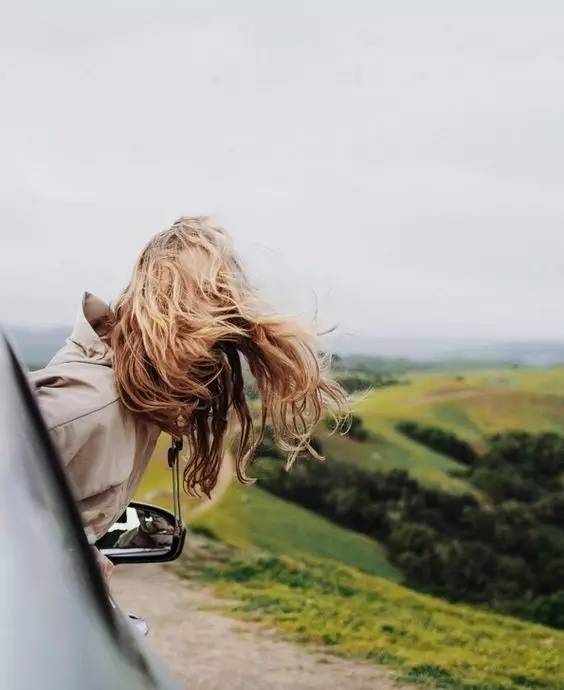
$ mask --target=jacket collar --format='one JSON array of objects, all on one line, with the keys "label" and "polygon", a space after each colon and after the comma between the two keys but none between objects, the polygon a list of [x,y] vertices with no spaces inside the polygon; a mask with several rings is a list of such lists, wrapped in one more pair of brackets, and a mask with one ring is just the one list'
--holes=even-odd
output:
[{"label": "jacket collar", "polygon": [[74,327],[69,340],[80,348],[88,358],[102,364],[111,365],[111,350],[107,341],[113,317],[110,307],[100,299],[85,291],[82,300],[82,305],[77,316]]}]

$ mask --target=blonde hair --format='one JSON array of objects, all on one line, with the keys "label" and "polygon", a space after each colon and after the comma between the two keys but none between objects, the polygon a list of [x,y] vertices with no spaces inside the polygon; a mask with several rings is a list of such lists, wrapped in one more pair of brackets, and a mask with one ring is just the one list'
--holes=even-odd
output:
[{"label": "blonde hair", "polygon": [[[237,260],[228,234],[202,217],[182,217],[170,229],[156,235],[143,250],[134,268],[132,280],[114,305],[115,320],[111,336],[115,380],[122,403],[135,415],[159,426],[162,431],[187,438],[191,457],[184,472],[185,489],[190,494],[210,493],[216,483],[223,458],[229,413],[234,410],[241,432],[235,458],[236,475],[241,482],[247,482],[246,470],[269,422],[277,445],[288,454],[289,465],[304,449],[318,457],[310,444],[311,431],[327,409],[337,421],[346,414],[347,398],[343,389],[326,375],[327,358],[319,355],[314,334],[298,321],[277,316],[260,305]],[[255,380],[261,399],[260,430],[255,434],[251,413],[246,400],[240,354],[244,357]]]}]

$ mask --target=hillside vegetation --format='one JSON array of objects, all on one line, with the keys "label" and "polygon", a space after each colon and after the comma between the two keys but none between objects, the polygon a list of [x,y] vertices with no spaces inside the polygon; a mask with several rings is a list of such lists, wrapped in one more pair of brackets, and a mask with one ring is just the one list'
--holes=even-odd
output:
[{"label": "hillside vegetation", "polygon": [[[270,456],[257,463],[258,482],[269,491],[324,516],[340,525],[368,535],[386,545],[392,561],[402,572],[408,584],[453,600],[480,603],[564,629],[564,529],[564,493],[561,478],[564,473],[564,437],[552,433],[504,432],[488,438],[488,451],[474,457],[467,470],[467,479],[478,487],[483,495],[457,494],[419,484],[405,470],[375,471],[333,458],[322,464],[300,460],[290,473],[284,471],[280,452],[271,444],[263,444],[262,452]],[[424,426],[423,440],[437,442],[456,455],[466,449],[449,434]]]},{"label": "hillside vegetation", "polygon": [[[262,490],[260,482],[252,487],[230,486],[207,512],[200,512],[197,501],[184,499],[185,511],[197,510],[191,526],[229,546],[229,557],[211,567],[190,560],[190,549],[180,567],[188,574],[203,577],[234,603],[228,605],[234,614],[269,621],[297,640],[324,645],[340,654],[369,658],[394,668],[407,679],[434,687],[484,690],[528,688],[564,689],[564,637],[561,631],[416,592],[399,582],[402,576],[381,543],[357,532],[358,523],[335,524],[335,514],[321,515]],[[564,433],[564,369],[522,371],[510,369],[467,373],[408,373],[392,385],[379,387],[357,401],[356,412],[363,424],[356,429],[358,439],[332,434],[322,425],[316,433],[330,464],[350,463],[365,472],[385,475],[396,470],[406,470],[434,502],[433,491],[459,496],[461,507],[471,496],[470,506],[481,520],[480,505],[487,511],[494,498],[489,482],[475,481],[468,464],[448,456],[451,449],[472,449],[476,456],[487,457],[490,435],[509,430]],[[141,488],[140,495],[165,505],[169,483],[164,443]],[[417,498],[409,503],[414,523],[424,521],[429,514]],[[547,540],[557,543],[558,531],[547,525]],[[405,543],[395,538],[392,560],[399,557],[398,545]],[[406,536],[408,544],[419,538],[417,530]],[[522,513],[520,508],[506,514],[514,520]],[[341,507],[346,508],[346,496],[340,492]],[[415,499],[419,488],[408,483]],[[491,467],[497,471],[501,463],[497,459]],[[392,516],[402,516],[391,504]],[[400,426],[405,421],[416,425],[406,428]],[[515,562],[503,561],[513,569]]]},{"label": "hillside vegetation", "polygon": [[348,460],[372,469],[405,469],[420,482],[455,492],[469,491],[468,484],[457,476],[462,466],[445,455],[435,452],[408,438],[396,428],[398,423],[407,420],[448,430],[478,449],[484,449],[486,437],[500,431],[516,429],[534,432],[549,431],[564,433],[564,367],[545,370],[487,370],[482,372],[433,374],[408,373],[401,384],[374,390],[357,401],[355,410],[374,437],[365,444],[354,444],[348,439],[321,430],[319,434],[326,452],[332,457]]},{"label": "hillside vegetation", "polygon": [[233,484],[221,499],[207,511],[190,523],[194,530],[204,529],[225,543],[243,549],[255,547],[273,554],[288,555],[297,558],[312,556],[330,560],[358,568],[366,572],[397,581],[401,577],[398,571],[388,562],[385,550],[376,541],[358,533],[343,528],[312,512],[264,492],[257,486],[245,487]]},{"label": "hillside vegetation", "polygon": [[400,585],[334,563],[258,554],[254,558],[248,553],[243,557],[235,555],[210,567],[184,559],[178,566],[180,573],[189,578],[199,577],[214,584],[216,592],[230,600],[229,610],[235,615],[274,624],[296,641],[322,645],[339,654],[372,660],[397,670],[402,679],[428,686],[461,690],[516,690],[523,688],[564,689],[564,633],[465,606],[449,604],[439,599],[415,593]]}]

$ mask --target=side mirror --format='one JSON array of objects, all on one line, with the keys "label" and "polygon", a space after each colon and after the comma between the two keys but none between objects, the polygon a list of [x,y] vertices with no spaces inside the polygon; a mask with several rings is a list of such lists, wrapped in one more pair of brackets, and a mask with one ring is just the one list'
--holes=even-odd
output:
[{"label": "side mirror", "polygon": [[114,565],[126,563],[150,563],[171,561],[177,559],[182,552],[186,535],[186,528],[168,511],[159,507],[139,502],[131,502],[124,513],[102,538],[96,542],[96,546]]}]

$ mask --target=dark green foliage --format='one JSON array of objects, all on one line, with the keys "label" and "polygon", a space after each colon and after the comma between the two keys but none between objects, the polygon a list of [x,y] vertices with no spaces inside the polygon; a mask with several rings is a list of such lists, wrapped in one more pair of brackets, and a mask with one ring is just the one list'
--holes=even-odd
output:
[{"label": "dark green foliage", "polygon": [[[363,442],[369,439],[371,435],[365,427],[362,418],[357,415],[351,413],[349,426],[342,431],[342,434],[355,441]],[[327,417],[324,421],[325,426],[332,431],[334,427],[333,419]]]},{"label": "dark green foliage", "polygon": [[425,525],[406,522],[398,525],[391,529],[388,545],[391,553],[400,554],[404,552],[410,552],[416,555],[421,556],[428,550],[430,545],[437,540],[438,535],[435,530]]},{"label": "dark green foliage", "polygon": [[363,421],[359,416],[353,414],[351,415],[350,424],[345,435],[352,439],[362,442],[366,441],[369,435],[368,432],[364,426]]},{"label": "dark green foliage", "polygon": [[340,385],[344,388],[347,393],[352,394],[357,392],[361,392],[369,390],[372,387],[371,380],[365,376],[350,374],[346,375],[340,375],[338,378]]},{"label": "dark green foliage", "polygon": [[393,376],[383,373],[379,373],[365,374],[352,372],[348,372],[337,375],[337,380],[347,393],[352,394],[367,391],[371,389],[387,387],[398,384],[399,380]]},{"label": "dark green foliage", "polygon": [[[274,440],[270,431],[267,429],[260,444],[257,446],[256,456],[264,458],[273,458],[279,460],[285,461],[286,457],[284,453],[279,449]],[[318,455],[323,456],[323,449],[321,441],[315,436],[310,437],[310,446]],[[310,453],[305,451],[304,455],[309,457]]]},{"label": "dark green foliage", "polygon": [[325,516],[344,526],[379,539],[387,546],[392,562],[400,568],[409,584],[453,599],[489,603],[501,609],[556,626],[564,626],[564,494],[559,481],[564,440],[552,434],[533,435],[513,432],[493,437],[491,447],[482,459],[475,456],[470,473],[472,481],[489,499],[484,504],[471,495],[457,495],[422,486],[404,471],[373,472],[347,462],[332,460],[326,462],[298,461],[292,472],[287,474],[266,440],[263,454],[271,457],[258,462],[259,486]]},{"label": "dark green foliage", "polygon": [[564,628],[564,589],[536,601],[533,611],[533,615],[534,619],[547,625],[559,628]]},{"label": "dark green foliage", "polygon": [[271,434],[265,433],[263,438],[261,442],[257,448],[256,455],[262,457],[268,457],[282,459],[282,455],[274,441]]},{"label": "dark green foliage", "polygon": [[520,501],[529,502],[540,496],[540,492],[538,488],[534,483],[528,482],[518,475],[501,469],[491,469],[487,467],[479,467],[471,474],[471,482],[478,489],[489,495],[494,502],[498,502],[507,499],[514,499]]},{"label": "dark green foliage", "polygon": [[543,522],[560,526],[564,525],[564,491],[561,491],[545,496],[536,503],[534,507],[538,519]]},{"label": "dark green foliage", "polygon": [[218,539],[217,535],[213,531],[212,529],[204,525],[190,525],[190,533],[197,534],[212,540],[217,541]]},{"label": "dark green foliage", "polygon": [[429,426],[425,426],[413,421],[401,421],[395,427],[406,436],[437,452],[441,453],[450,457],[457,461],[467,465],[472,465],[476,461],[477,455],[471,445],[460,439],[454,434],[437,427]]},{"label": "dark green foliage", "polygon": [[558,486],[559,475],[564,472],[564,438],[554,433],[533,434],[520,431],[511,431],[501,434],[496,434],[489,439],[489,450],[480,460],[480,466],[506,473],[516,473],[522,481],[547,489],[552,489]]},{"label": "dark green foliage", "polygon": [[357,355],[343,355],[338,358],[337,368],[342,371],[348,371],[359,372],[369,374],[379,374],[389,376],[400,374],[420,368],[415,362],[404,358],[398,358]]}]

